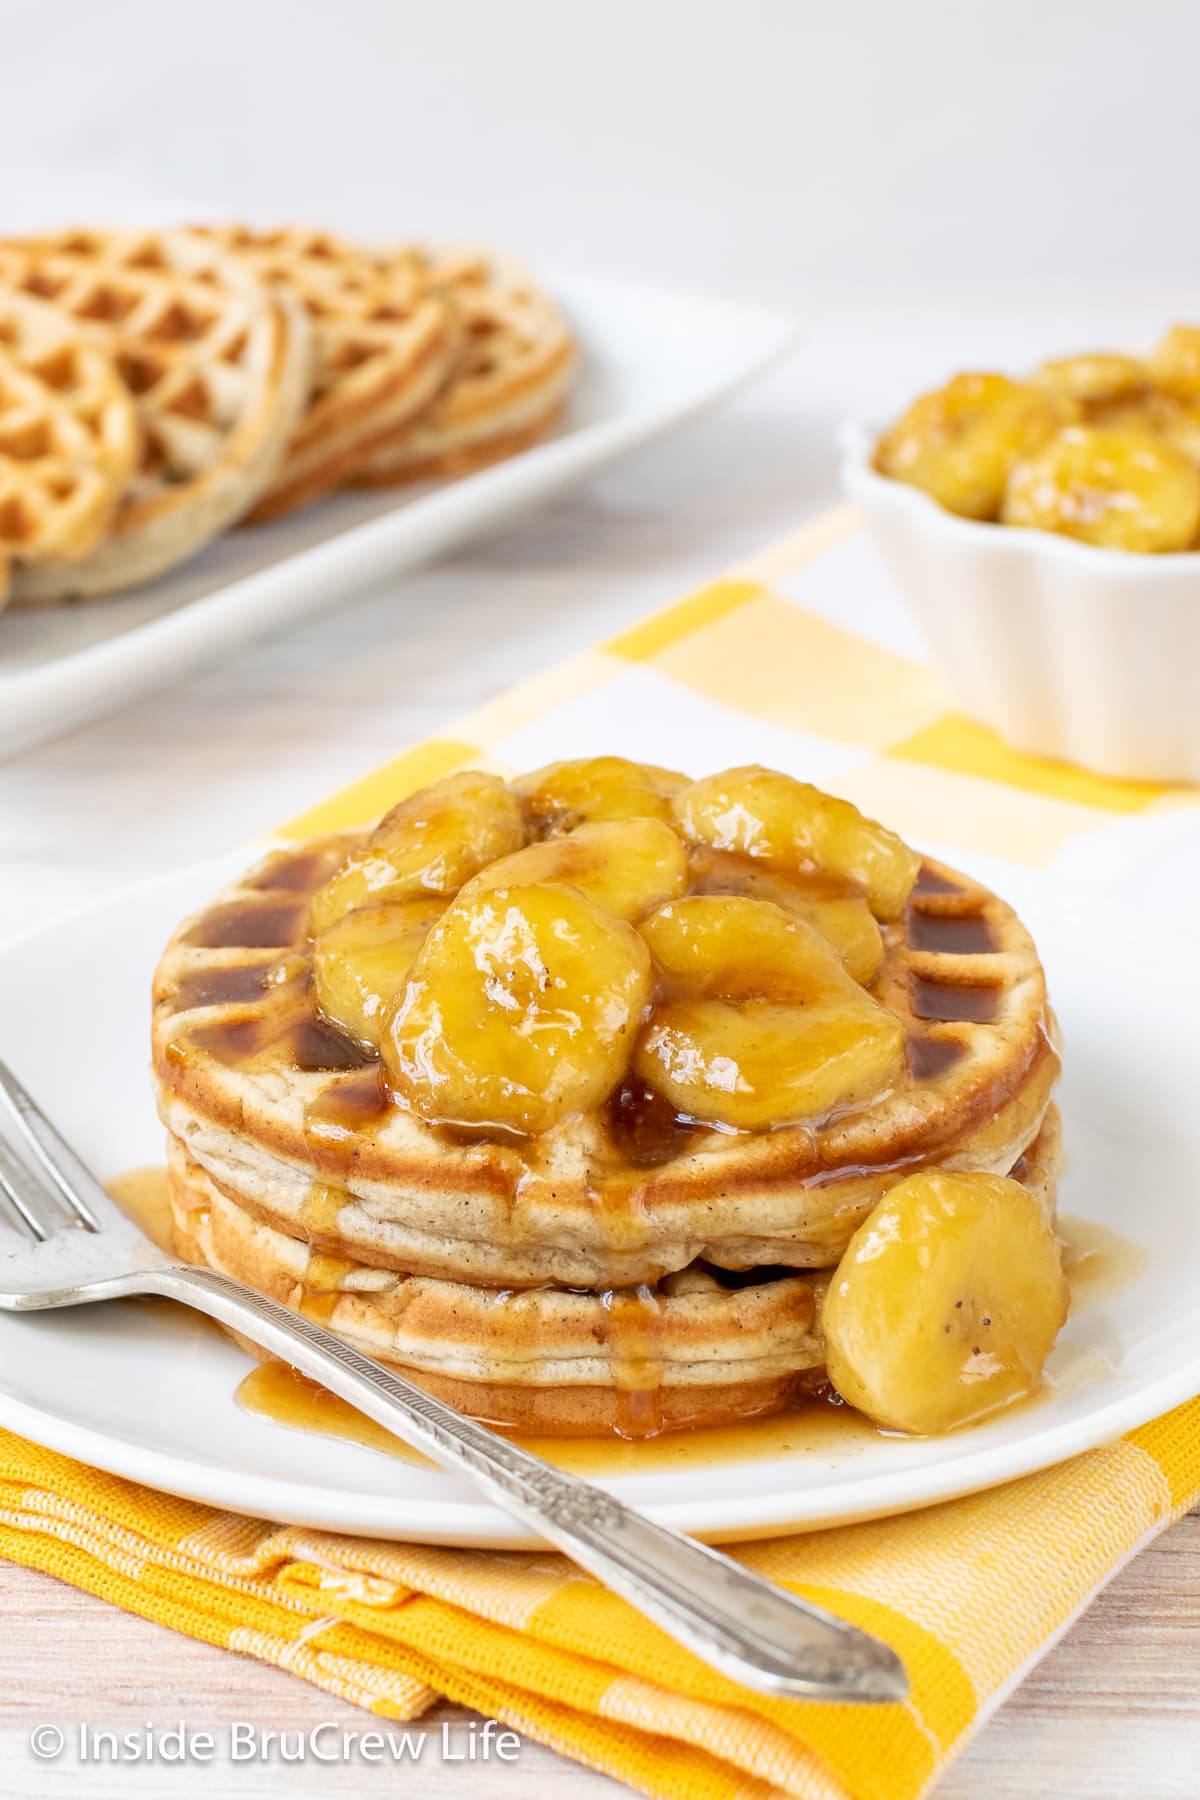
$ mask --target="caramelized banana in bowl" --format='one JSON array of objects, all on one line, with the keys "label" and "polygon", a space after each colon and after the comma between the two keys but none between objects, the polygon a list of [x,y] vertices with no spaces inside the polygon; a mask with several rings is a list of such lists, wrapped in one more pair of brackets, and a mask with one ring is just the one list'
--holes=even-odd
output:
[{"label": "caramelized banana in bowl", "polygon": [[847,492],[861,506],[888,565],[962,707],[1021,750],[1077,762],[1111,776],[1161,780],[1200,780],[1200,327],[1176,326],[1147,359],[1109,350],[1048,360],[1023,378],[969,372],[920,397],[886,429],[854,424],[843,433],[843,479]]},{"label": "caramelized banana in bowl", "polygon": [[554,765],[511,783],[477,771],[446,777],[404,800],[371,829],[275,852],[182,925],[165,952],[155,980],[154,1076],[168,1142],[174,1231],[179,1251],[273,1294],[472,1414],[505,1428],[543,1433],[645,1435],[766,1414],[828,1384],[883,1428],[924,1434],[954,1428],[1034,1392],[1068,1304],[1053,1220],[1059,1153],[1057,1032],[1035,946],[1010,907],[975,882],[925,858],[849,804],[785,775],[751,766],[700,779],[607,757]]}]

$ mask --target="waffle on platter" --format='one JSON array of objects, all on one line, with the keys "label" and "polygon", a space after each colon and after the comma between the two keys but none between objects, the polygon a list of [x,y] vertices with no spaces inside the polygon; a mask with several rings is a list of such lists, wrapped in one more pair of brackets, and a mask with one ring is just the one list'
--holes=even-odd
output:
[{"label": "waffle on platter", "polygon": [[414,252],[432,283],[448,295],[460,322],[464,347],[448,382],[434,401],[412,424],[378,441],[358,478],[363,486],[383,486],[411,480],[465,473],[532,445],[548,434],[562,415],[574,363],[574,344],[558,306],[519,265],[485,251]]},{"label": "waffle on platter", "polygon": [[33,606],[113,594],[162,576],[236,523],[265,524],[340,487],[462,474],[521,451],[546,435],[563,413],[574,362],[574,345],[557,306],[516,264],[489,252],[432,252],[410,243],[362,244],[302,226],[271,229],[229,224],[162,230],[85,228],[0,240],[0,601]]},{"label": "waffle on platter", "polygon": [[556,766],[510,786],[484,775],[451,776],[403,802],[374,830],[276,851],[179,928],[155,979],[154,1073],[168,1135],[179,1249],[314,1313],[352,1341],[490,1420],[546,1431],[661,1429],[770,1410],[824,1369],[823,1296],[855,1259],[881,1207],[982,1209],[1002,1237],[1012,1209],[1051,1322],[1062,1294],[1057,1256],[1048,1249],[1058,1155],[1056,1031],[1035,946],[1009,906],[973,880],[914,854],[851,807],[768,771],[740,770],[701,782],[609,758]]},{"label": "waffle on platter", "polygon": [[203,228],[202,237],[246,264],[265,285],[293,296],[309,317],[313,341],[313,378],[308,403],[276,478],[250,516],[253,523],[280,516],[353,477],[366,462],[373,444],[403,428],[431,403],[453,373],[459,350],[459,325],[452,303],[415,252],[360,247],[327,233],[297,228],[261,231],[229,226]]},{"label": "waffle on platter", "polygon": [[49,559],[76,560],[87,555],[108,530],[120,496],[138,464],[141,436],[135,406],[110,353],[57,310],[27,295],[0,290],[0,562],[38,563]]},{"label": "waffle on platter", "polygon": [[177,232],[88,230],[0,243],[0,291],[29,295],[48,303],[111,356],[136,407],[141,429],[141,453],[136,472],[122,494],[111,531],[86,557],[19,564],[13,580],[13,600],[28,605],[106,594],[149,580],[195,552],[248,509],[272,481],[305,403],[309,380],[308,329],[303,312],[292,300],[267,291],[231,257]]}]

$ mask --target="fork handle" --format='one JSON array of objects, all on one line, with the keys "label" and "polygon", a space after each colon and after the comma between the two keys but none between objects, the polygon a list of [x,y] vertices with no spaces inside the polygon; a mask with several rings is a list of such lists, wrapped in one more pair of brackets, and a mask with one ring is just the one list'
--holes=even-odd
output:
[{"label": "fork handle", "polygon": [[902,1702],[908,1690],[903,1666],[888,1645],[741,1567],[720,1552],[659,1525],[605,1491],[551,1466],[363,1355],[315,1322],[215,1271],[172,1265],[139,1272],[138,1287],[174,1299],[250,1337],[443,1466],[468,1476],[508,1513],[532,1527],[690,1651],[731,1678],[764,1692],[814,1699]]}]

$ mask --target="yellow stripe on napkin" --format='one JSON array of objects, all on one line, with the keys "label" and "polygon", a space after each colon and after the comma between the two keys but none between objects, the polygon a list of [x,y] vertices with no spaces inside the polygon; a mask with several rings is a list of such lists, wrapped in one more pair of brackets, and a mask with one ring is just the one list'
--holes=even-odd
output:
[{"label": "yellow stripe on napkin", "polygon": [[349,1538],[240,1518],[122,1481],[0,1432],[0,1553],[189,1635],[281,1668],[389,1720],[413,1720],[440,1694],[504,1721],[584,1762],[670,1800],[769,1800],[917,1800],[1003,1694],[1132,1551],[1200,1498],[1200,1400],[1114,1444],[995,1490],[893,1519],[740,1546],[731,1553],[748,1566],[886,1638],[904,1659],[913,1686],[909,1704],[865,1709],[787,1701],[749,1693],[700,1663],[561,1558],[464,1551]]}]

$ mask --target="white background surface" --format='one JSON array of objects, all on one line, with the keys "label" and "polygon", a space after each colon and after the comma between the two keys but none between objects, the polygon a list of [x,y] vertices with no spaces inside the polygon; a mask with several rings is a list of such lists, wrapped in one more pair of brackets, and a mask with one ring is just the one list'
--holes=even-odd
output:
[{"label": "white background surface", "polygon": [[[0,230],[80,218],[219,213],[495,238],[538,260],[707,288],[797,308],[810,327],[801,355],[728,413],[595,483],[514,533],[0,770],[0,935],[251,835],[521,675],[612,631],[797,522],[833,495],[832,422],[847,408],[883,411],[960,362],[1000,362],[1110,338],[1145,343],[1171,315],[1200,317],[1189,187],[1200,142],[1195,93],[1200,11],[1185,0],[1009,0],[1002,11],[948,1],[618,0],[587,8],[548,1],[210,0],[199,10],[140,0],[0,0]],[[1195,1795],[1197,1693],[1186,1673],[1196,1630],[1197,1555],[1177,1533],[1125,1577],[1120,1604],[1099,1609],[991,1730],[946,1793],[1028,1797],[1031,1767],[1064,1800]],[[27,1730],[47,1693],[104,1722],[94,1683],[98,1649],[137,1718],[175,1716],[177,1697],[208,1696],[206,1717],[228,1717],[250,1686],[267,1721],[322,1705],[297,1684],[185,1644],[33,1577],[0,1570],[9,1619],[0,1688],[23,1699],[9,1718]],[[545,1771],[545,1792],[589,1787],[559,1766]],[[1,1784],[19,1793],[31,1767],[18,1748]],[[103,1033],[85,1014],[71,1026],[75,1048]]]},{"label": "white background surface", "polygon": [[831,283],[1004,281],[1024,304],[1036,283],[1190,276],[1195,266],[1187,188],[1200,138],[1194,83],[1200,16],[1187,0],[1007,0],[1002,9],[940,0],[612,0],[590,6],[542,0],[207,0],[199,9],[139,0],[6,0],[0,142],[10,223],[151,209],[218,210],[325,220],[364,231],[411,227],[512,239],[534,257],[782,300]]},{"label": "white background surface", "polygon": [[619,0],[588,8],[546,0],[336,0],[206,0],[202,15],[144,0],[0,0],[4,29],[0,116],[0,231],[74,219],[222,214],[495,239],[539,260],[713,289],[795,308],[809,327],[803,352],[730,413],[635,461],[510,535],[11,765],[0,764],[0,936],[147,873],[214,853],[280,819],[516,677],[604,635],[792,525],[834,494],[832,426],[847,409],[883,413],[958,364],[1014,361],[1102,339],[1148,342],[1169,316],[1200,316],[1185,180],[1200,144],[1194,89],[1200,10],[1184,0],[1011,0],[1003,14],[953,1]]}]

